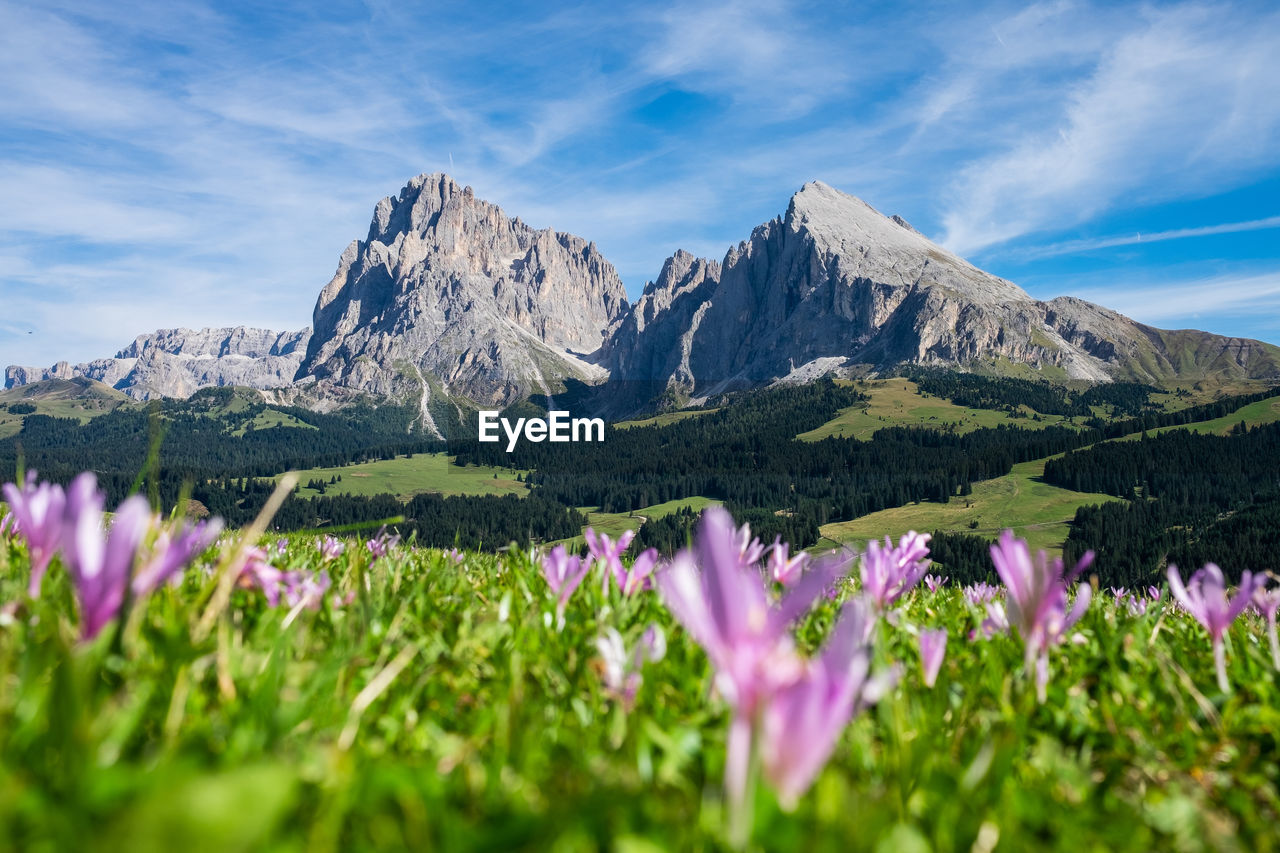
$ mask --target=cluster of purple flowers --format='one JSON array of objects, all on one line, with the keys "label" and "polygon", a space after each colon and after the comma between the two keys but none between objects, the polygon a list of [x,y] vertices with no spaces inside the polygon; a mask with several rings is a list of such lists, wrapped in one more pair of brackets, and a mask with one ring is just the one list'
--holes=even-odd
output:
[{"label": "cluster of purple flowers", "polygon": [[54,557],[60,553],[73,583],[80,610],[81,637],[87,641],[97,636],[123,609],[130,598],[142,598],[166,583],[177,579],[184,568],[209,547],[221,532],[222,524],[218,519],[194,523],[184,520],[162,524],[151,511],[144,497],[130,496],[117,509],[109,527],[104,515],[105,495],[99,490],[93,473],[80,474],[65,491],[57,485],[37,481],[32,471],[23,485],[5,484],[2,490],[13,516],[19,536],[26,542],[32,567],[28,593],[33,598],[39,597],[44,576]]},{"label": "cluster of purple flowers", "polygon": [[931,562],[928,558],[930,535],[910,531],[901,538],[896,547],[886,535],[883,545],[875,541],[870,541],[861,561],[861,580],[863,594],[881,610],[889,608],[922,579]]},{"label": "cluster of purple flowers", "polygon": [[982,605],[993,601],[1003,595],[1003,588],[983,582],[978,582],[962,588],[966,599],[972,605]]},{"label": "cluster of purple flowers", "polygon": [[[328,572],[323,570],[311,572],[302,569],[290,570],[280,569],[270,563],[271,556],[264,548],[250,548],[245,563],[240,572],[238,583],[242,588],[258,590],[262,592],[269,606],[276,607],[283,604],[291,608],[299,605],[312,610],[318,610],[332,585]],[[285,553],[277,547],[276,555],[281,556]]]},{"label": "cluster of purple flowers", "polygon": [[371,556],[371,562],[375,562],[380,559],[385,558],[400,544],[400,534],[389,534],[383,527],[375,537],[366,542],[366,547]]},{"label": "cluster of purple flowers", "polygon": [[1144,616],[1150,607],[1161,599],[1163,593],[1159,587],[1149,586],[1145,592],[1136,590],[1131,591],[1123,587],[1112,587],[1111,592],[1115,600],[1117,607],[1124,606],[1131,616]]},{"label": "cluster of purple flowers", "polygon": [[762,556],[722,508],[705,510],[693,550],[681,551],[657,581],[670,611],[706,652],[715,667],[717,689],[732,709],[724,783],[737,838],[742,840],[744,814],[748,798],[747,781],[753,755],[759,756],[764,773],[785,806],[792,806],[826,762],[846,722],[862,708],[875,702],[892,683],[893,675],[871,676],[869,638],[874,610],[857,599],[847,604],[823,651],[809,660],[799,655],[788,629],[832,584],[846,573],[851,560],[843,554],[820,560],[778,600],[772,600],[756,561]]}]

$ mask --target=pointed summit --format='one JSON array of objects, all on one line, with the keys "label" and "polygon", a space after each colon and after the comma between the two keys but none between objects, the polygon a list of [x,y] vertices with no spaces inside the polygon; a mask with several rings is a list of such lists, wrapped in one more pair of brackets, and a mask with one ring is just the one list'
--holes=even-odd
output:
[{"label": "pointed summit", "polygon": [[626,294],[615,270],[592,243],[573,235],[529,227],[440,172],[412,178],[396,197],[385,198],[376,205],[367,238],[350,244],[315,305],[313,337],[298,376],[312,376],[336,394],[366,393],[420,398],[426,426],[430,400],[443,394],[463,396],[484,404],[506,404],[531,393],[552,393],[564,377],[599,378],[603,371],[583,359],[600,348],[610,327],[627,307]]}]

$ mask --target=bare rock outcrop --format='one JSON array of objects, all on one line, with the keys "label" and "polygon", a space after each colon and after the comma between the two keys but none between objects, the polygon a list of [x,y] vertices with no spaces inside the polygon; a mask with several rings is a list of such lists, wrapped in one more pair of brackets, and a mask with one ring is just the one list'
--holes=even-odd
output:
[{"label": "bare rock outcrop", "polygon": [[605,351],[615,378],[648,378],[657,389],[650,401],[697,397],[789,379],[804,381],[832,372],[883,373],[905,363],[998,371],[1028,367],[1059,377],[1103,381],[1126,377],[1148,381],[1215,376],[1234,378],[1280,378],[1280,349],[1257,341],[1240,341],[1200,332],[1166,332],[1139,324],[1113,311],[1070,297],[1040,302],[1012,283],[983,271],[928,240],[900,217],[885,217],[864,202],[816,181],[794,194],[785,215],[756,228],[748,240],[729,250],[716,277],[711,262],[701,262],[700,275],[688,277],[697,264],[685,252],[668,259],[662,274],[620,323]]},{"label": "bare rock outcrop", "polygon": [[[1202,381],[1280,380],[1280,347],[1191,330],[1162,331],[1074,297],[1038,302],[1015,284],[985,272],[927,239],[901,217],[886,217],[859,199],[815,181],[793,195],[785,214],[758,227],[718,263],[681,251],[671,256],[632,306],[616,271],[592,243],[576,236],[528,226],[441,173],[412,179],[398,194],[377,203],[367,237],[349,244],[315,304],[312,331],[283,334],[259,329],[162,330],[136,339],[113,357],[75,366],[62,361],[50,368],[9,367],[5,387],[50,379],[93,378],[138,399],[184,397],[208,385],[240,385],[270,391],[270,398],[327,410],[370,395],[409,401],[421,409],[423,430],[438,435],[431,411],[465,400],[482,405],[504,405],[532,394],[569,393],[612,414],[673,405],[741,388],[836,375],[881,375],[907,363],[993,372],[1037,370],[1052,378]],[[568,389],[574,380],[601,387]]]},{"label": "bare rock outcrop", "polygon": [[319,394],[326,388],[402,397],[420,395],[425,419],[432,395],[461,396],[483,404],[505,404],[531,393],[552,393],[565,377],[600,381],[605,372],[590,359],[603,345],[607,331],[627,308],[626,292],[612,265],[585,239],[547,229],[538,230],[512,218],[441,173],[416,177],[395,197],[379,201],[366,239],[349,244],[331,281],[323,288],[314,310],[314,333],[298,376],[315,378]]},{"label": "bare rock outcrop", "polygon": [[280,388],[292,383],[310,337],[310,330],[286,333],[243,327],[191,330],[182,328],[159,330],[153,334],[140,336],[113,357],[76,365],[60,362],[48,369],[13,366],[6,369],[5,388],[51,379],[86,378],[101,382],[138,400],[161,398],[186,398],[202,387],[233,385],[262,389]]}]

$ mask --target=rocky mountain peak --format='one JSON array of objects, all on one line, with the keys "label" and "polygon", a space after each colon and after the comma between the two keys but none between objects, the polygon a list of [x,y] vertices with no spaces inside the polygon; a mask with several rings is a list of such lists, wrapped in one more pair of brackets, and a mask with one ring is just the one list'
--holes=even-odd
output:
[{"label": "rocky mountain peak", "polygon": [[417,401],[424,430],[435,431],[433,409],[461,396],[483,405],[506,404],[530,394],[556,394],[572,379],[611,383],[597,398],[615,414],[778,381],[802,381],[828,374],[867,375],[914,363],[993,371],[1047,370],[1060,377],[1105,381],[1111,379],[1280,379],[1280,348],[1193,331],[1163,332],[1074,297],[1039,302],[1012,283],[985,272],[929,240],[899,216],[887,217],[865,202],[816,180],[796,191],[783,214],[760,225],[718,263],[679,249],[630,306],[616,271],[591,241],[547,228],[536,230],[442,173],[420,175],[375,205],[366,238],[348,244],[314,308],[314,332],[279,333],[255,329],[164,330],[138,338],[112,359],[46,368],[8,368],[6,385],[85,375],[137,397],[184,396],[208,384],[237,384],[269,389],[295,383],[310,402],[324,409],[367,393]]},{"label": "rocky mountain peak", "polygon": [[8,367],[5,388],[53,379],[67,380],[81,377],[103,383],[135,399],[186,398],[202,387],[234,385],[264,390],[291,385],[310,337],[310,330],[282,333],[270,330],[239,326],[230,328],[164,329],[136,338],[113,357],[75,365],[62,361],[49,368]]},{"label": "rocky mountain peak", "polygon": [[377,203],[366,240],[349,245],[333,278],[321,292],[314,313],[315,333],[300,371],[334,387],[378,394],[420,393],[426,423],[431,392],[463,395],[484,403],[508,403],[530,392],[549,392],[562,377],[600,378],[601,370],[586,359],[601,348],[608,330],[627,308],[625,290],[613,267],[590,241],[549,229],[534,229],[440,172],[414,178],[395,196]]}]

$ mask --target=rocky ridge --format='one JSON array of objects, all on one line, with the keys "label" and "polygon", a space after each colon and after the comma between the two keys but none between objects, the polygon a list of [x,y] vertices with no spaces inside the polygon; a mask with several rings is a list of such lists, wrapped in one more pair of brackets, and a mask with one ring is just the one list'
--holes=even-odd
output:
[{"label": "rocky ridge", "polygon": [[[650,286],[605,349],[613,378],[644,378],[657,387],[656,402],[704,398],[711,394],[780,381],[807,381],[828,373],[868,375],[885,372],[905,363],[1000,371],[1030,368],[1054,377],[1102,381],[1126,377],[1147,381],[1218,376],[1235,379],[1280,379],[1280,348],[1258,342],[1194,332],[1167,332],[1140,324],[1108,309],[1069,296],[1040,302],[1012,283],[985,272],[928,240],[900,217],[886,217],[861,200],[814,181],[795,193],[784,215],[756,228],[749,239],[730,249],[719,266],[680,252],[667,261],[658,283]],[[693,268],[702,271],[693,287],[663,282]]]},{"label": "rocky ridge", "polygon": [[587,358],[602,347],[607,331],[628,308],[624,286],[613,267],[592,243],[573,235],[529,227],[440,173],[416,177],[395,197],[378,202],[366,240],[352,242],[343,253],[335,275],[322,291],[315,306],[312,337],[298,376],[315,378],[318,394],[357,391],[402,397],[420,397],[424,423],[430,424],[433,395],[460,396],[481,404],[504,404],[532,393],[554,393],[565,378],[600,381],[605,372]]},{"label": "rocky ridge", "polygon": [[284,333],[240,326],[231,328],[179,329],[159,330],[153,334],[140,336],[112,357],[74,365],[64,361],[47,368],[11,366],[6,369],[5,389],[51,379],[67,380],[79,377],[95,380],[142,401],[158,398],[186,398],[202,387],[236,385],[259,389],[279,388],[293,382],[310,336],[310,330]]},{"label": "rocky ridge", "polygon": [[614,414],[682,404],[730,390],[827,375],[877,375],[907,363],[996,372],[1037,371],[1051,378],[1225,381],[1280,380],[1280,347],[1191,330],[1161,331],[1071,296],[1039,302],[1013,283],[984,272],[927,239],[900,217],[886,217],[862,201],[818,181],[807,184],[792,197],[785,214],[759,226],[718,263],[679,250],[631,306],[615,270],[593,244],[577,236],[527,226],[441,173],[420,176],[376,205],[367,237],[349,244],[314,306],[313,331],[282,333],[253,329],[164,330],[138,338],[114,357],[79,365],[6,369],[6,387],[53,378],[88,377],[140,399],[187,396],[203,386],[232,384],[267,390],[280,399],[326,409],[368,395],[411,400],[420,407],[422,428],[436,433],[434,412],[463,398],[480,405],[504,405],[532,394],[557,394],[575,379],[597,388],[586,396]]}]

